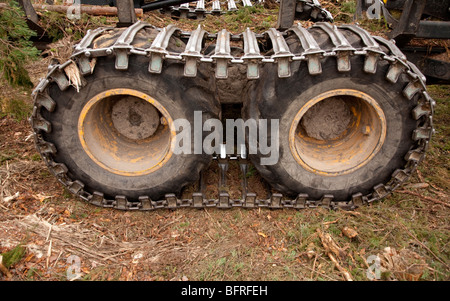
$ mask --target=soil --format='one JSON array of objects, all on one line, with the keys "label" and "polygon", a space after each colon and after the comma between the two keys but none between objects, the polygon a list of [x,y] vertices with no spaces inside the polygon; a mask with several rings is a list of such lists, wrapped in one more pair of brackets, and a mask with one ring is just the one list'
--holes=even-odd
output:
[{"label": "soil", "polygon": [[[432,86],[429,94],[437,100],[435,124],[437,130],[427,157],[405,187],[384,200],[352,211],[331,211],[320,208],[300,210],[281,210],[233,208],[229,210],[209,209],[158,210],[147,212],[128,212],[96,207],[73,197],[50,173],[36,151],[28,121],[7,113],[0,113],[0,252],[4,257],[20,247],[26,250],[7,268],[13,276],[9,278],[0,272],[0,280],[165,280],[280,280],[345,280],[349,275],[355,280],[366,280],[373,263],[369,259],[378,254],[382,260],[381,280],[398,280],[412,278],[404,271],[398,272],[391,265],[397,261],[407,268],[420,263],[420,274],[414,274],[414,280],[450,280],[450,253],[448,244],[450,235],[449,158],[449,106],[450,92],[447,86]],[[46,74],[48,65],[54,57],[64,60],[70,54],[72,38],[68,37],[51,46],[45,57],[27,66],[34,84]],[[0,100],[4,103],[21,101],[24,112],[31,113],[31,91],[11,88],[1,81]],[[230,197],[237,198],[242,194],[240,169],[237,161],[231,161],[227,171]],[[204,173],[205,188],[208,198],[216,198],[218,191],[219,168],[215,161]],[[251,165],[247,174],[249,190],[264,199],[271,191]],[[328,248],[321,240],[317,233],[326,233],[340,252],[338,257],[329,256]],[[173,20],[154,13],[145,16],[154,20],[157,27],[166,25]],[[196,27],[196,22],[181,21],[182,26],[190,30]],[[198,189],[198,185],[191,185],[184,190],[183,197]],[[349,228],[353,230],[351,238],[346,236]],[[257,17],[263,20],[271,13]],[[207,18],[210,27],[214,18]],[[223,19],[218,19],[221,27]]]},{"label": "soil", "polygon": [[123,98],[113,105],[111,115],[114,126],[121,134],[130,139],[135,140],[148,138],[155,133],[160,123],[160,118],[157,109],[152,105],[133,96],[128,96],[130,97]]},{"label": "soil", "polygon": [[350,110],[344,100],[340,98],[335,97],[333,98],[324,100],[311,107],[304,115],[301,120],[301,124],[306,132],[308,136],[320,140],[331,140],[340,136],[347,128],[351,121],[353,116]]}]

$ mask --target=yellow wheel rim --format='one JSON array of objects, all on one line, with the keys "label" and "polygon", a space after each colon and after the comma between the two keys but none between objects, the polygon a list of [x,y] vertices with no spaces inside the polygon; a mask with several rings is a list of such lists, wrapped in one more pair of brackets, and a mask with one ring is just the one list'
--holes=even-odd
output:
[{"label": "yellow wheel rim", "polygon": [[[171,158],[174,147],[176,134],[172,118],[162,104],[145,93],[130,89],[111,89],[98,94],[89,100],[83,108],[78,120],[78,135],[82,148],[91,159],[98,165],[112,173],[125,176],[139,176],[151,173],[163,166]],[[114,121],[118,118],[124,120],[135,116],[140,120],[137,125],[130,125],[130,133],[136,131],[146,132],[141,139],[125,134],[123,128],[116,128]],[[112,116],[115,106],[122,101],[122,107],[124,102],[130,101],[130,111],[134,104],[146,109],[142,112],[134,113],[136,115]],[[159,124],[152,132],[145,131],[150,121],[146,120],[149,110],[157,112],[158,120],[153,120],[153,126]]]},{"label": "yellow wheel rim", "polygon": [[290,126],[289,137],[290,150],[297,163],[307,170],[316,174],[328,176],[334,176],[351,173],[365,165],[379,152],[386,138],[386,119],[382,109],[372,97],[360,91],[349,89],[336,89],[321,94],[311,99],[297,112]]}]

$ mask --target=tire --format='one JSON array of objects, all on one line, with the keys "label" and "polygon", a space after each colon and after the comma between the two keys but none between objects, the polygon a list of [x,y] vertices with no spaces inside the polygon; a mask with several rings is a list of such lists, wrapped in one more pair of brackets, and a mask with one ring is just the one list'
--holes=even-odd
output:
[{"label": "tire", "polygon": [[[116,70],[114,56],[98,57],[93,73],[84,77],[85,82],[78,92],[72,87],[62,91],[55,82],[48,84],[47,93],[56,103],[55,109],[51,112],[42,108],[40,114],[52,125],[49,133],[41,132],[42,138],[55,146],[56,150],[51,159],[57,163],[63,163],[67,168],[67,177],[73,181],[79,181],[84,185],[83,190],[90,194],[103,194],[106,199],[113,199],[117,196],[125,196],[128,201],[137,201],[142,195],[158,201],[167,193],[180,193],[182,188],[198,179],[200,171],[208,165],[213,157],[204,153],[200,154],[176,154],[167,145],[173,146],[174,140],[173,121],[182,118],[193,124],[195,111],[201,111],[203,118],[217,118],[220,113],[220,106],[214,97],[213,72],[206,72],[199,66],[197,77],[193,78],[183,77],[184,64],[166,62],[161,75],[147,72],[149,61],[145,56],[129,55],[128,70]],[[151,135],[135,143],[132,136],[123,137],[120,127],[116,128],[111,127],[111,120],[102,112],[112,105],[111,113],[122,96],[132,98],[135,102],[151,98],[159,116],[165,117],[165,123],[161,121],[155,134],[165,138],[160,142],[169,144],[156,144]],[[146,155],[158,154],[155,160],[143,159],[141,167],[133,162]],[[119,98],[109,98],[110,93],[119,93]],[[193,126],[190,139],[193,148],[194,143]],[[154,152],[140,145],[142,140],[142,145],[153,147]],[[116,150],[110,150],[115,143],[119,145]],[[119,108],[119,121],[124,121]],[[120,142],[115,141],[110,137],[120,137]],[[97,133],[109,133],[103,136]],[[121,160],[126,163],[118,165]],[[145,117],[142,112],[139,118]],[[100,142],[103,138],[107,143]],[[99,121],[104,119],[108,122]]]},{"label": "tire", "polygon": [[[267,65],[263,70],[261,79],[248,89],[248,99],[243,108],[243,116],[247,119],[267,119],[270,130],[271,119],[279,120],[279,159],[274,165],[263,165],[260,160],[265,157],[261,153],[249,155],[253,163],[262,176],[275,189],[288,196],[306,194],[312,199],[319,200],[332,194],[334,201],[349,201],[353,195],[360,193],[366,195],[372,192],[375,186],[388,183],[396,169],[404,168],[407,163],[405,156],[416,143],[411,137],[418,124],[411,113],[417,103],[417,96],[409,101],[402,93],[409,79],[402,74],[395,84],[386,80],[389,63],[379,59],[375,74],[364,72],[364,55],[350,56],[351,70],[347,72],[338,72],[335,57],[325,57],[321,59],[322,73],[317,75],[310,75],[305,63],[291,62],[292,78],[278,78],[272,75],[277,73],[276,66]],[[327,37],[319,29],[313,28],[310,32],[322,49],[331,50],[333,46]],[[323,122],[329,117],[331,122],[322,126],[325,132],[325,137],[313,133],[317,129],[302,120],[315,122],[320,125],[315,118]],[[345,30],[341,31],[356,49],[361,47],[360,37]],[[334,136],[329,136],[338,126],[327,132],[340,118],[348,123]],[[292,52],[298,51],[298,40],[289,37],[287,40]],[[342,117],[342,109],[346,106],[351,109],[348,117]],[[355,118],[368,123],[370,128],[361,126],[362,123],[355,122]],[[365,129],[369,132],[360,139],[359,132]],[[323,108],[312,109],[321,102]],[[267,141],[271,141],[271,134],[269,130]],[[308,110],[310,115],[306,119]]]}]

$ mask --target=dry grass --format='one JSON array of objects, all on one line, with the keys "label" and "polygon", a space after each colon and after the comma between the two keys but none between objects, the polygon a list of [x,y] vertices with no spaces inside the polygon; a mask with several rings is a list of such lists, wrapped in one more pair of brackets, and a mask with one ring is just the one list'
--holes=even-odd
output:
[{"label": "dry grass", "polygon": [[[49,173],[35,151],[28,123],[7,112],[0,119],[0,253],[6,253],[21,244],[27,250],[10,269],[14,280],[65,280],[75,254],[80,259],[79,280],[343,280],[365,280],[373,264],[369,259],[372,254],[383,258],[381,279],[400,280],[419,275],[421,280],[449,280],[450,270],[449,235],[450,231],[449,190],[449,128],[450,90],[448,86],[430,86],[430,94],[438,103],[435,119],[437,131],[426,159],[409,183],[397,192],[383,201],[352,211],[330,211],[322,208],[305,210],[233,209],[229,210],[201,209],[160,210],[151,212],[125,212],[95,207],[73,198]],[[262,29],[276,22],[276,14],[271,10],[257,14],[227,15],[217,18],[207,18],[204,25],[211,31],[225,25],[233,32],[240,32],[250,22],[258,21]],[[0,94],[4,101],[20,98],[24,104],[23,110],[29,110],[29,91],[5,89]],[[34,82],[44,75],[49,58],[30,65]],[[152,13],[147,17],[158,26],[166,26],[171,19]],[[255,189],[263,190],[264,186],[257,174],[253,173],[249,180]],[[52,52],[63,56],[68,47],[64,41],[57,45],[52,45]],[[180,20],[181,27],[187,29],[195,28],[197,21]],[[331,238],[335,245],[331,249],[320,236]],[[211,179],[217,176],[217,169],[213,165],[209,171]],[[348,229],[355,231],[356,235],[348,235]],[[230,173],[236,173],[232,166]]]}]

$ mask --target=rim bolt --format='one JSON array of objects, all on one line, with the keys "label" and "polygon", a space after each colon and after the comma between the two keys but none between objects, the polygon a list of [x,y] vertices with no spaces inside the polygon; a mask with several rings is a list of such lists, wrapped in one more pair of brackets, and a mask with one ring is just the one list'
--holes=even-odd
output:
[{"label": "rim bolt", "polygon": [[370,126],[367,126],[367,125],[363,127],[362,132],[364,135],[369,135],[371,130]]}]

